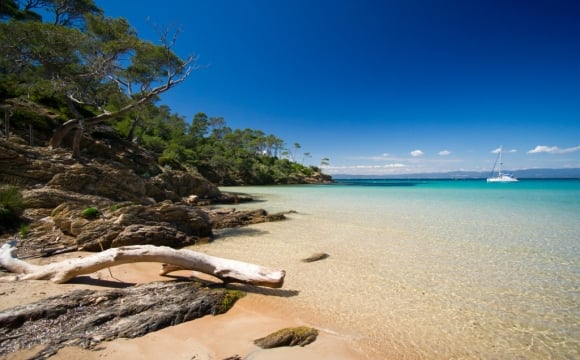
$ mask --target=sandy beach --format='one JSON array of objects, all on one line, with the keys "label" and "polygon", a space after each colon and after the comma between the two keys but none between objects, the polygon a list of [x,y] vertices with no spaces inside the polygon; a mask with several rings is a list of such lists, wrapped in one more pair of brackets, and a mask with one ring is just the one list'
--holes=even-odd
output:
[{"label": "sandy beach", "polygon": [[[250,293],[236,303],[225,315],[208,316],[158,331],[136,339],[118,339],[100,344],[96,350],[86,350],[76,347],[67,347],[60,350],[53,358],[58,359],[125,359],[129,358],[150,359],[168,358],[173,359],[223,359],[236,355],[246,359],[318,359],[322,358],[343,359],[366,359],[362,354],[354,350],[347,340],[339,335],[319,328],[319,336],[315,342],[305,347],[288,347],[264,350],[253,344],[254,339],[262,337],[282,328],[305,325],[317,328],[315,323],[306,323],[292,316],[292,309],[279,309],[267,294]],[[157,275],[160,265],[156,263],[137,263],[118,266],[83,277],[74,283],[62,284],[55,284],[49,281],[28,281],[0,283],[0,310],[39,300],[79,288],[106,289],[118,282],[141,283],[153,281],[171,281],[171,278]],[[34,353],[33,349],[12,354],[6,358],[11,360],[26,359]],[[64,256],[30,261],[36,263],[59,260],[64,257],[81,256],[86,255],[81,253],[72,253]],[[190,276],[191,272],[184,271],[173,274],[180,276]],[[203,274],[196,274],[203,278]]]},{"label": "sandy beach", "polygon": [[[559,198],[551,195],[543,202],[539,201],[547,190],[522,189],[518,191],[490,190],[476,183],[463,184],[449,181],[446,187],[378,188],[312,187],[243,188],[243,192],[257,195],[269,212],[295,210],[286,220],[217,231],[213,242],[194,246],[193,250],[210,255],[243,261],[286,271],[285,284],[280,290],[229,284],[248,292],[227,314],[199,319],[136,339],[121,339],[101,344],[98,351],[89,352],[64,348],[56,357],[114,359],[124,357],[194,359],[222,359],[236,355],[246,358],[421,359],[514,359],[579,358],[577,294],[569,291],[578,281],[577,205],[564,202],[549,205]],[[135,283],[169,279],[158,276],[159,264],[140,263],[111,268],[114,280],[106,269],[93,275],[81,284],[54,284],[44,281],[0,284],[0,307],[5,308],[81,287],[105,288],[122,282]],[[282,328],[300,325],[312,326],[320,331],[317,341],[305,347],[261,351],[252,341]],[[501,207],[518,201],[522,204],[506,224],[501,225]],[[301,259],[320,252],[329,253],[328,259],[305,264]],[[562,202],[575,197],[576,191],[562,191]],[[11,358],[27,358],[23,353]],[[553,187],[549,194],[559,193]],[[534,197],[534,205],[526,201]]]}]

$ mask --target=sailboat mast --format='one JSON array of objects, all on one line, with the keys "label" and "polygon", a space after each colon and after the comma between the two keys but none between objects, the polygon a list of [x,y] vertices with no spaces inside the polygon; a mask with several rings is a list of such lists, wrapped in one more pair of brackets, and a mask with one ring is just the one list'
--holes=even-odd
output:
[{"label": "sailboat mast", "polygon": [[500,146],[499,151],[499,163],[498,172],[498,176],[501,176],[502,172],[502,146]]}]

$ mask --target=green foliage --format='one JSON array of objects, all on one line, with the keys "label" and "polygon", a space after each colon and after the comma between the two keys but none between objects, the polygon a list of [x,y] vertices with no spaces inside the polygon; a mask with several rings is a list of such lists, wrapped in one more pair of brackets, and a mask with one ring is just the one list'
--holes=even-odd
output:
[{"label": "green foliage", "polygon": [[4,227],[9,228],[17,225],[20,221],[20,217],[24,210],[23,199],[19,188],[14,186],[2,186],[0,189],[0,228]]},{"label": "green foliage", "polygon": [[22,20],[31,21],[29,20],[37,21],[41,21],[41,16],[27,8],[27,9],[20,10],[18,5],[18,1],[14,0],[2,0],[0,3],[0,19],[5,19],[12,18],[18,20]]},{"label": "green foliage", "polygon": [[[0,99],[23,99],[38,106],[29,109],[11,108],[13,124],[32,125],[36,130],[51,135],[50,145],[57,148],[69,134],[80,134],[71,129],[79,129],[82,118],[84,128],[92,130],[93,136],[110,136],[106,133],[98,134],[94,126],[105,121],[115,129],[119,136],[134,142],[153,152],[162,166],[174,169],[194,168],[211,181],[223,185],[252,184],[273,184],[297,182],[317,171],[297,163],[295,159],[305,160],[311,156],[308,152],[298,153],[302,147],[296,141],[289,150],[283,140],[259,130],[229,128],[222,117],[210,117],[204,113],[197,113],[190,122],[167,106],[154,104],[160,94],[185,80],[189,73],[189,65],[195,58],[180,59],[171,49],[175,40],[167,30],[161,33],[161,46],[141,39],[126,19],[106,17],[92,0],[66,0],[28,1],[6,0],[0,3]],[[80,135],[72,142],[75,158],[80,156]]]},{"label": "green foliage", "polygon": [[95,219],[99,217],[100,215],[100,211],[96,208],[94,207],[90,207],[85,209],[81,212],[80,216],[86,219]]},{"label": "green foliage", "polygon": [[28,234],[30,226],[29,224],[24,224],[20,226],[19,233],[21,237],[22,238],[26,238]]}]

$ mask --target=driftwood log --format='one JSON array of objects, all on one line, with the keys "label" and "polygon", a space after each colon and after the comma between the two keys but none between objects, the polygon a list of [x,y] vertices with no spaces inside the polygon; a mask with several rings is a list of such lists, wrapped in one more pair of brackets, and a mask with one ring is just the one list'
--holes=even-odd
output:
[{"label": "driftwood log", "polygon": [[86,257],[66,260],[45,265],[34,265],[21,260],[16,257],[16,242],[10,242],[0,247],[0,266],[19,275],[0,277],[0,281],[37,280],[51,280],[56,283],[64,283],[79,275],[89,274],[105,268],[127,263],[146,262],[156,262],[170,264],[161,270],[162,275],[175,270],[192,270],[211,275],[225,282],[235,282],[274,288],[280,288],[284,284],[285,270],[276,270],[249,263],[207,255],[186,249],[177,250],[169,247],[146,245],[127,246],[109,249]]}]

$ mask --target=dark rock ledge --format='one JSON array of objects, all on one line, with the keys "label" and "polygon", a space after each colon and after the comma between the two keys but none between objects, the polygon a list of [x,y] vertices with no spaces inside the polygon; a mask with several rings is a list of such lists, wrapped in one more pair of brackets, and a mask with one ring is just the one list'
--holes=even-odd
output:
[{"label": "dark rock ledge", "polygon": [[117,338],[133,338],[142,336],[148,333],[208,315],[214,315],[226,312],[244,293],[237,290],[228,290],[224,288],[209,288],[194,281],[176,281],[157,282],[120,289],[102,291],[88,290],[76,290],[66,294],[47,298],[37,302],[8,309],[0,312],[0,357],[16,351],[40,345],[44,347],[31,359],[44,359],[53,355],[60,349],[66,346],[77,346],[93,350],[99,343]]}]

